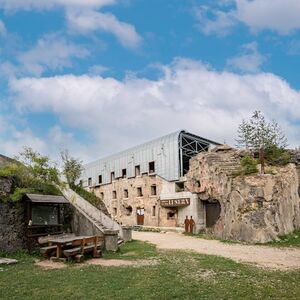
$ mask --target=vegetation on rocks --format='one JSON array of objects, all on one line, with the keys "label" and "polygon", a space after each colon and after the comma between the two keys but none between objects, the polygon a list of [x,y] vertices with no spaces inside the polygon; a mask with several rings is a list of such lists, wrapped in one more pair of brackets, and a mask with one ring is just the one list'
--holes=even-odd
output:
[{"label": "vegetation on rocks", "polygon": [[23,152],[20,153],[15,163],[11,163],[1,168],[0,169],[0,177],[10,178],[12,181],[12,189],[10,194],[1,201],[20,201],[25,193],[34,193],[56,195],[62,195],[56,185],[59,182],[58,177],[58,171],[56,167],[47,156],[44,156],[30,148],[25,147]]}]

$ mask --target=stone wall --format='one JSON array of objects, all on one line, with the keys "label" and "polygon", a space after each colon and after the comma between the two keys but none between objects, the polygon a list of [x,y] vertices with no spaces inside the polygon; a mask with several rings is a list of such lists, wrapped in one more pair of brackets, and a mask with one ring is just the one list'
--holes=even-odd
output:
[{"label": "stone wall", "polygon": [[201,153],[191,160],[190,169],[187,175],[186,187],[189,191],[197,193],[200,200],[204,203],[214,202],[218,201],[221,206],[221,213],[215,225],[206,229],[218,237],[224,239],[230,239],[256,243],[262,243],[270,241],[281,235],[287,234],[300,227],[299,195],[298,194],[298,176],[295,164],[290,164],[284,167],[279,167],[273,168],[273,174],[240,176],[233,176],[240,164],[240,159],[245,153],[241,151],[234,150],[228,147],[219,147],[215,151],[208,153]]},{"label": "stone wall", "polygon": [[7,197],[11,190],[12,184],[11,179],[7,178],[0,178],[0,250],[5,251],[14,251],[19,250],[24,248],[26,244],[25,234],[24,213],[24,204],[22,203],[2,202]]}]

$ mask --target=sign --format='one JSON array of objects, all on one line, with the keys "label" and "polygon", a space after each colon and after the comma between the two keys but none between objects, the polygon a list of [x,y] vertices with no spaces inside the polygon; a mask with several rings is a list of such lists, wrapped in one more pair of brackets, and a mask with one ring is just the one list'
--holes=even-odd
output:
[{"label": "sign", "polygon": [[160,200],[160,203],[162,207],[177,207],[190,205],[190,199],[188,198],[183,198],[181,199],[174,199]]}]

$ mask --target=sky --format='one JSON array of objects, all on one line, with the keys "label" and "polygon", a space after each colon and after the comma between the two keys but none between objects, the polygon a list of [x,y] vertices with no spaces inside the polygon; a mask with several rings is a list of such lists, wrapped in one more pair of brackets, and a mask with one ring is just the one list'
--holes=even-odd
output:
[{"label": "sky", "polygon": [[268,120],[276,119],[286,135],[291,149],[300,145],[300,0],[62,0],[0,0],[0,153],[12,157],[22,150],[23,146],[28,146],[57,160],[60,150],[69,149],[72,156],[88,162],[181,129],[221,143],[225,142],[234,146],[238,126],[243,119],[249,119],[255,110],[261,110]]}]

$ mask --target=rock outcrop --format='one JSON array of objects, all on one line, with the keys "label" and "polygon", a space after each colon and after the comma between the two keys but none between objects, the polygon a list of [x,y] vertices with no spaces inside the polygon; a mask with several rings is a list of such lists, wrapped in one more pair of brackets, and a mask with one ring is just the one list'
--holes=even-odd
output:
[{"label": "rock outcrop", "polygon": [[190,169],[187,175],[186,188],[190,191],[199,194],[199,199],[206,203],[219,203],[221,208],[219,217],[214,225],[206,229],[219,238],[237,240],[255,243],[264,243],[272,240],[281,235],[287,234],[300,227],[300,217],[298,187],[298,176],[295,164],[289,164],[284,167],[276,167],[271,174],[259,174],[243,176],[235,176],[236,172],[239,169],[241,157],[247,152],[233,149],[227,146],[221,146],[211,152],[199,154],[190,161]]}]

